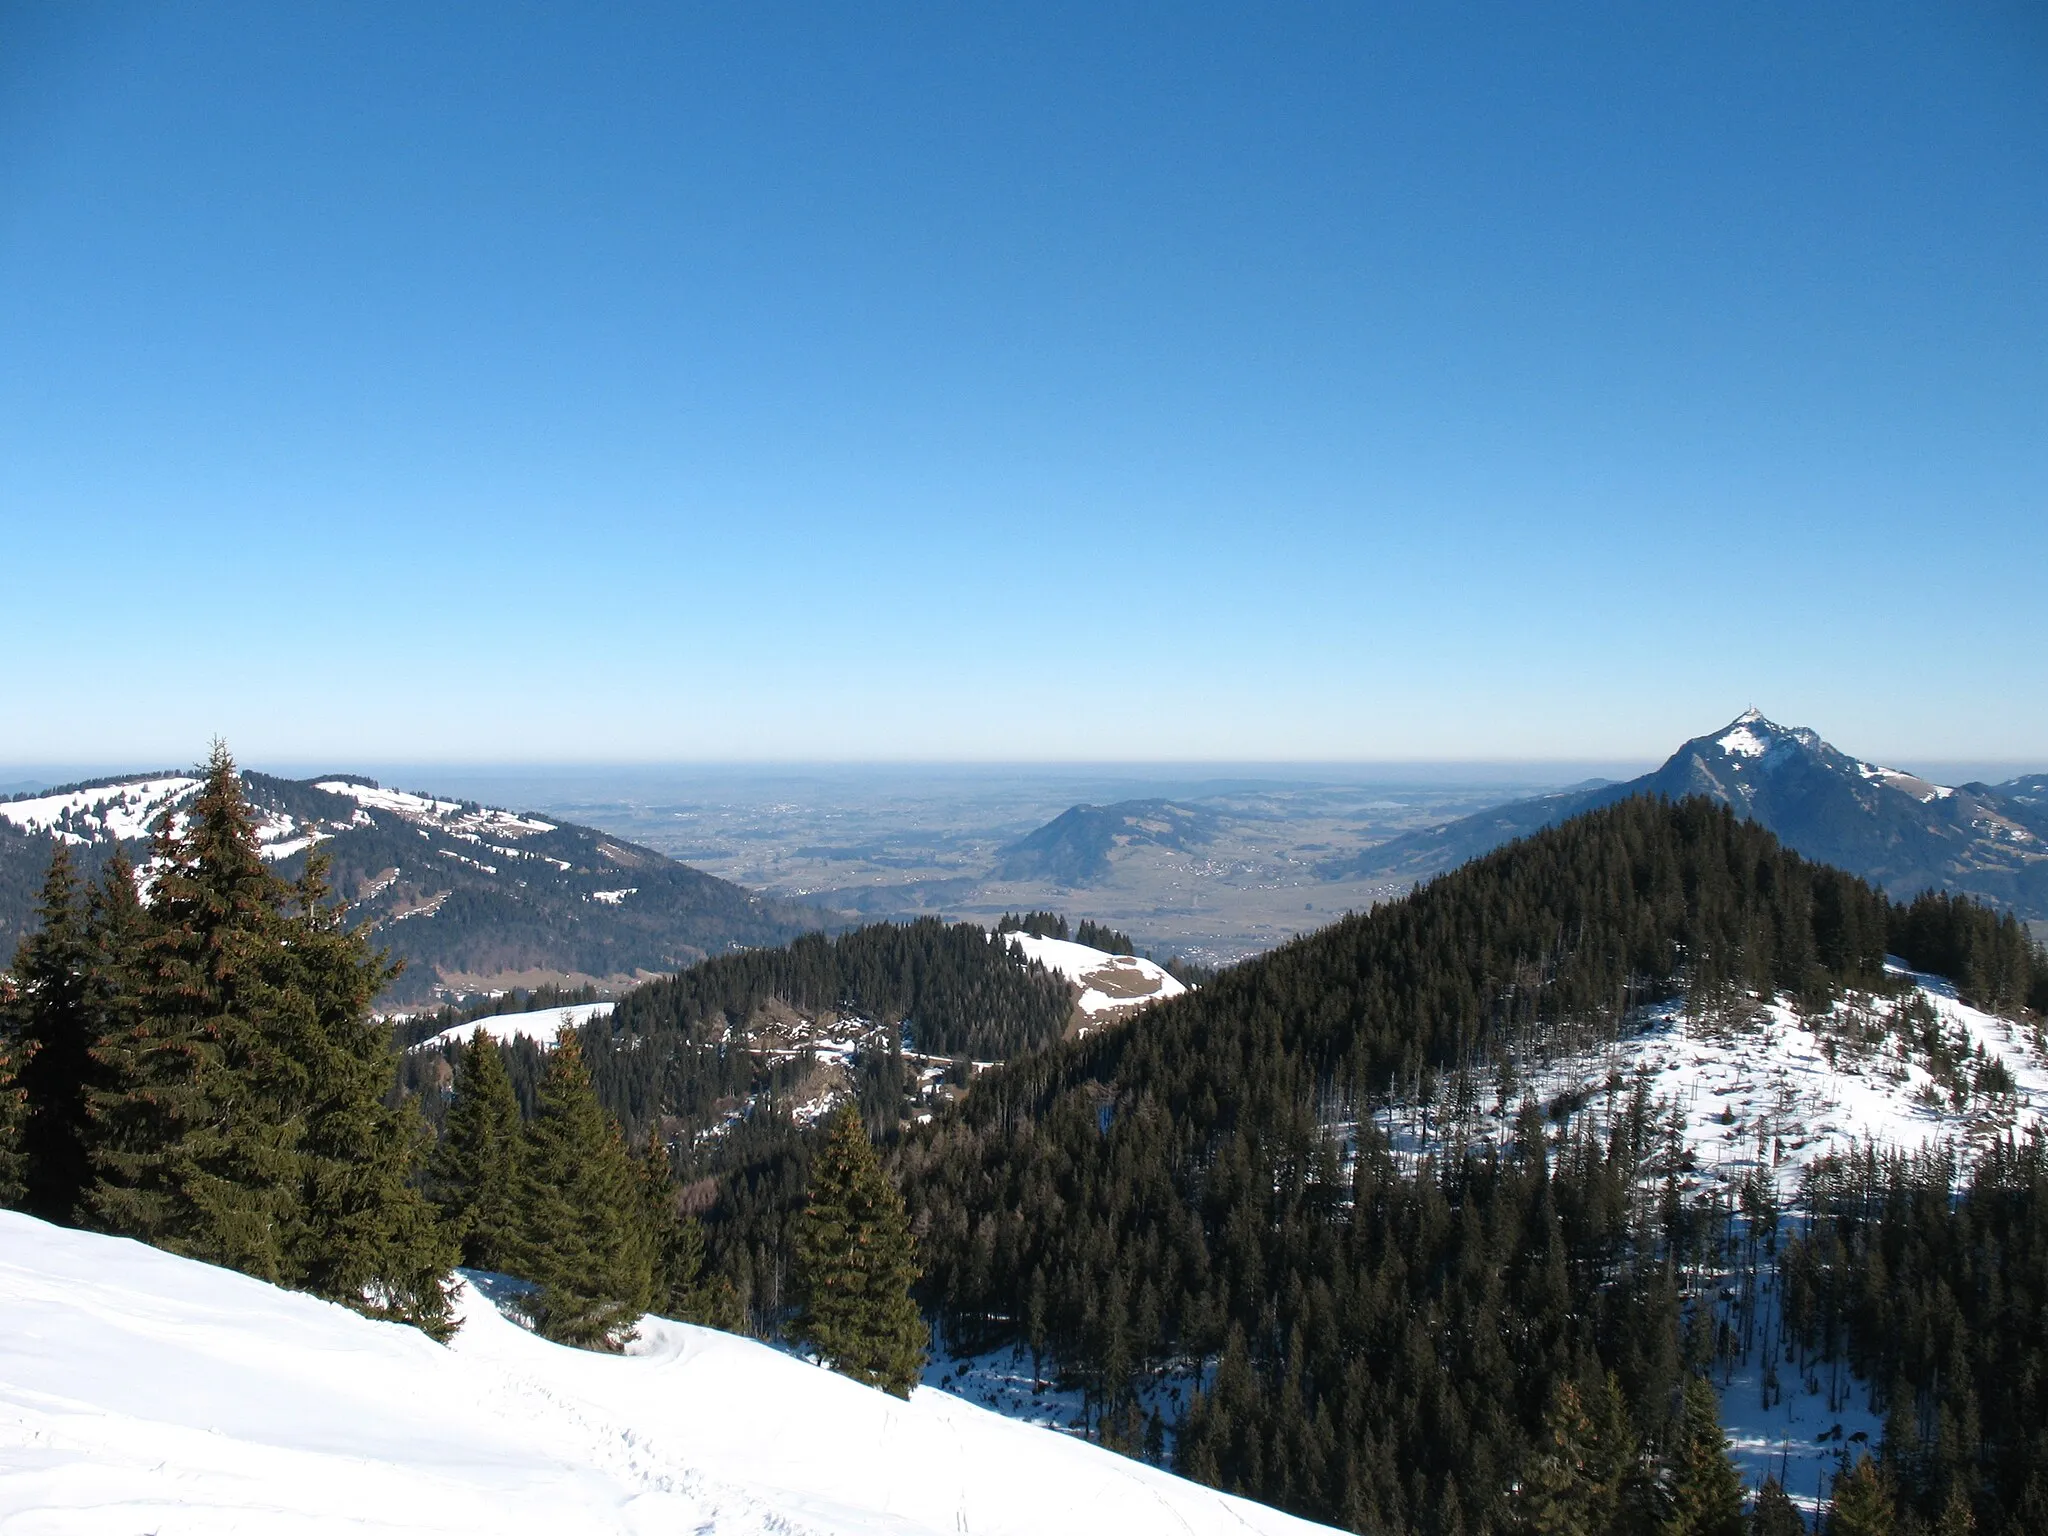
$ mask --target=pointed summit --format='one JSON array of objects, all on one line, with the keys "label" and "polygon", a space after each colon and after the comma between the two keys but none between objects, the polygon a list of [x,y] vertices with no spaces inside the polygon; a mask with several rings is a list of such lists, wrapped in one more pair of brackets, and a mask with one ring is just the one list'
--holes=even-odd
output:
[{"label": "pointed summit", "polygon": [[1323,869],[1337,879],[1397,875],[1420,879],[1573,815],[1640,793],[1676,800],[1698,795],[1728,806],[1738,817],[1759,822],[1804,856],[1851,870],[1904,899],[1928,888],[1956,890],[2011,907],[2024,916],[2048,915],[2048,793],[2030,799],[2030,780],[1952,787],[1847,755],[1809,728],[1780,726],[1752,705],[1723,729],[1687,741],[1656,771],[1625,783],[1564,792],[1484,810],[1449,825],[1412,832]]}]

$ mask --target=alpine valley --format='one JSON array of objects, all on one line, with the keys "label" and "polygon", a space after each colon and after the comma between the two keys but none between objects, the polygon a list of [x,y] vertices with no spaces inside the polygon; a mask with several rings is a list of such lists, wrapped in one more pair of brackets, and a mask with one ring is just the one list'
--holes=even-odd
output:
[{"label": "alpine valley", "polygon": [[[1144,959],[1144,935],[1050,909],[867,922],[743,890],[606,831],[342,778],[152,775],[0,802],[0,841],[23,893],[6,1060],[33,1066],[61,1002],[79,1022],[75,1177],[119,1183],[133,1159],[103,1069],[164,993],[112,950],[126,931],[169,954],[189,936],[170,897],[111,927],[105,895],[34,895],[55,848],[94,870],[160,820],[179,892],[212,878],[178,819],[247,795],[244,882],[326,850],[356,926],[339,936],[298,917],[291,943],[398,947],[426,990],[501,993],[351,1032],[361,1122],[385,1127],[384,1200],[424,1202],[443,1277],[417,1321],[440,1342],[391,1326],[389,1279],[296,1280],[337,1155],[297,1175],[289,1102],[252,1154],[224,1157],[225,1118],[191,1144],[219,1183],[287,1177],[262,1195],[310,1234],[255,1264],[195,1217],[155,1253],[107,1200],[1,1219],[0,1525],[82,1531],[276,1528],[898,1531],[1341,1529],[1398,1536],[2029,1536],[2048,1527],[2048,958],[2023,927],[2048,857],[2038,780],[1948,787],[1862,762],[1750,712],[1630,783],[1577,787],[1332,854],[1333,879],[1386,881],[1387,898],[1219,970]],[[1188,859],[1228,838],[1248,792],[1231,803],[1160,796],[1072,808],[990,850],[989,889],[1103,892],[1143,861]],[[23,1157],[64,1096],[17,1064]],[[534,978],[607,982],[611,995],[537,1005],[514,989]],[[190,1047],[226,1104],[239,1068],[201,1029]],[[48,958],[63,942],[82,984],[67,994]]]}]

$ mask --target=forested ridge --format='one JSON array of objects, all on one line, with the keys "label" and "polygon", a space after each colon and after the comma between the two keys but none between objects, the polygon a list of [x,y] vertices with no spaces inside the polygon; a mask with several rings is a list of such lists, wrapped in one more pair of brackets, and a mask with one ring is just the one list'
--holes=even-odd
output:
[{"label": "forested ridge", "polygon": [[[1893,1413],[1880,1456],[1845,1469],[1830,1536],[2043,1529],[2044,1149],[2007,1143],[1976,1167],[1901,1159],[1822,1164],[1788,1233],[1766,1179],[1717,1205],[1686,1195],[1687,1149],[1641,1087],[1610,1080],[1602,1116],[1512,1099],[1501,1063],[1614,1037],[1642,1004],[1683,996],[1705,1016],[1781,995],[1818,1014],[1844,993],[1898,990],[1886,952],[1953,978],[1964,995],[2009,1013],[2048,1004],[2048,966],[2011,919],[1942,894],[1899,907],[1854,877],[1806,862],[1718,806],[1635,799],[1563,824],[1213,979],[1119,1027],[1063,1042],[1072,987],[978,926],[924,919],[719,957],[640,988],[552,1047],[484,1039],[394,1053],[479,1008],[376,1029],[367,1010],[389,968],[325,893],[317,863],[293,885],[262,863],[232,765],[218,752],[191,827],[159,834],[160,877],[145,902],[118,861],[88,889],[57,855],[0,1009],[0,1189],[50,1217],[120,1230],[442,1331],[452,1257],[525,1276],[534,1326],[569,1342],[615,1347],[642,1308],[805,1339],[842,1370],[905,1392],[924,1339],[904,1286],[954,1346],[1016,1346],[1040,1373],[1083,1389],[1087,1433],[1200,1479],[1364,1532],[1734,1536],[1745,1520],[1709,1382],[1753,1348],[1802,1371],[1827,1358],[1866,1372]],[[1392,1103],[1466,1102],[1485,1079],[1500,1090],[1494,1131],[1397,1153],[1374,1119]],[[1769,1328],[1751,1304],[1784,1236],[1784,1309]],[[1951,1087],[1997,1093],[1989,1063],[1954,1059]],[[1754,1528],[1778,1536],[1792,1507],[1767,1486]],[[1057,935],[1065,919],[1032,912],[1005,926]],[[1940,1033],[1901,1000],[1892,1024]]]},{"label": "forested ridge", "polygon": [[[1632,800],[1549,830],[1437,880],[1407,899],[1312,934],[1147,1013],[1137,1026],[1058,1046],[985,1075],[956,1110],[905,1142],[898,1156],[925,1257],[924,1295],[942,1328],[959,1341],[1023,1344],[1090,1386],[1105,1437],[1139,1445],[1138,1388],[1149,1366],[1213,1367],[1179,1434],[1179,1465],[1198,1476],[1356,1529],[1475,1532],[1533,1518],[1516,1489],[1546,1438],[1546,1416],[1566,1386],[1586,1404],[1618,1391],[1628,1429],[1622,1460],[1664,1470],[1633,1488],[1615,1530],[1664,1529],[1685,1438],[1683,1294],[1701,1259],[1695,1222],[1677,1196],[1675,1154],[1647,1131],[1648,1106],[1631,1105],[1606,1134],[1546,1148],[1541,1113],[1526,1108],[1507,1143],[1404,1168],[1390,1159],[1369,1118],[1374,1105],[1543,1037],[1613,1033],[1634,1004],[1679,994],[1787,993],[1819,1006],[1844,987],[1885,989],[1884,956],[1893,939],[1950,946],[1949,964],[1989,975],[2014,926],[1966,902],[1898,911],[1860,879],[1800,860],[1759,828],[1706,803]],[[2003,985],[2039,999],[2038,967],[2029,955]]]}]

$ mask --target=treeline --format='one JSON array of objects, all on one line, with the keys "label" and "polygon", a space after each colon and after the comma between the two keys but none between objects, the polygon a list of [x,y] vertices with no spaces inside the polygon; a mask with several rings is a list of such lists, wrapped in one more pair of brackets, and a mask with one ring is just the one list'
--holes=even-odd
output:
[{"label": "treeline", "polygon": [[2048,1015],[2048,963],[2013,914],[1996,912],[1966,897],[1946,892],[1927,892],[1890,911],[1889,940],[1892,951],[1917,970],[1936,973],[1954,980],[1963,999],[1989,1011],[2008,1012],[2023,1007]]},{"label": "treeline", "polygon": [[1822,1358],[1844,1358],[1872,1385],[1887,1421],[1871,1489],[1898,1531],[2048,1531],[2048,1149],[2038,1131],[2026,1140],[1995,1143],[1966,1171],[1947,1155],[1863,1154],[1829,1161],[1810,1171],[1805,1193],[1812,1224],[1783,1257],[1786,1319],[1802,1348]]},{"label": "treeline", "polygon": [[[1036,937],[1068,940],[1071,935],[1065,915],[1044,911],[1035,911],[1020,914],[1004,913],[995,928],[996,933],[1022,932]],[[1130,935],[1085,917],[1071,933],[1072,941],[1114,955],[1133,955],[1138,952]]]},{"label": "treeline", "polygon": [[1761,829],[1707,803],[1631,800],[1552,829],[1440,878],[1405,901],[1354,917],[1217,976],[1205,989],[1150,1010],[1142,1026],[1058,1046],[983,1076],[956,1111],[907,1143],[900,1157],[927,1258],[926,1302],[956,1338],[1033,1347],[1084,1384],[1114,1439],[1150,1366],[1221,1359],[1206,1394],[1181,1427],[1181,1465],[1243,1492],[1360,1529],[1472,1531],[1511,1519],[1509,1491],[1536,1452],[1547,1406],[1565,1383],[1589,1397],[1615,1376],[1634,1431],[1656,1456],[1677,1445],[1682,1364],[1673,1266],[1685,1226],[1672,1208],[1646,1215],[1628,1197],[1646,1173],[1641,1145],[1575,1143],[1550,1167],[1529,1124],[1511,1147],[1400,1173],[1373,1140],[1370,1109],[1403,1086],[1572,1029],[1612,1033],[1632,1006],[1689,989],[1713,997],[1737,988],[1789,992],[1818,1003],[1845,986],[1883,986],[1889,904],[1859,879],[1800,860]]}]

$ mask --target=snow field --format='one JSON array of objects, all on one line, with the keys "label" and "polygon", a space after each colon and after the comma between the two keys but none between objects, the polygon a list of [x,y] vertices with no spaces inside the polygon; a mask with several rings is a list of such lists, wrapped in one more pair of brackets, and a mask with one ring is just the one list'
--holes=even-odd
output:
[{"label": "snow field", "polygon": [[520,1038],[535,1040],[544,1050],[553,1045],[560,1030],[565,1027],[579,1028],[596,1018],[609,1016],[615,1006],[613,1002],[604,1001],[486,1017],[444,1030],[413,1047],[418,1050],[438,1049],[451,1041],[466,1043],[477,1029],[481,1029],[492,1039],[501,1043]]},{"label": "snow field", "polygon": [[1081,989],[1078,1007],[1091,1023],[1102,1023],[1121,1013],[1150,1002],[1183,994],[1185,986],[1153,961],[1131,956],[1116,956],[1076,943],[1011,931],[1002,937],[1025,957],[1066,978]]},{"label": "snow field", "polygon": [[[149,835],[160,812],[186,798],[200,783],[188,775],[136,781],[0,803],[0,816],[24,831],[34,833],[55,831],[64,842],[80,844],[106,837],[132,841]],[[88,836],[58,828],[67,819],[88,829]]]},{"label": "snow field", "polygon": [[459,1300],[464,1326],[450,1347],[316,1300],[129,1242],[54,1228],[15,1213],[0,1213],[0,1530],[15,1536],[218,1533],[699,1533],[703,1536],[1072,1533],[1306,1533],[1324,1528],[1183,1481],[1087,1444],[1018,1424],[928,1388],[903,1403],[749,1340],[650,1317],[626,1357],[595,1355],[546,1343],[509,1321],[465,1278]]},{"label": "snow field", "polygon": [[489,807],[466,812],[460,803],[395,790],[375,788],[348,780],[319,781],[314,788],[355,800],[362,808],[387,810],[414,822],[425,821],[472,833],[489,830],[512,836],[557,830],[552,823]]}]

